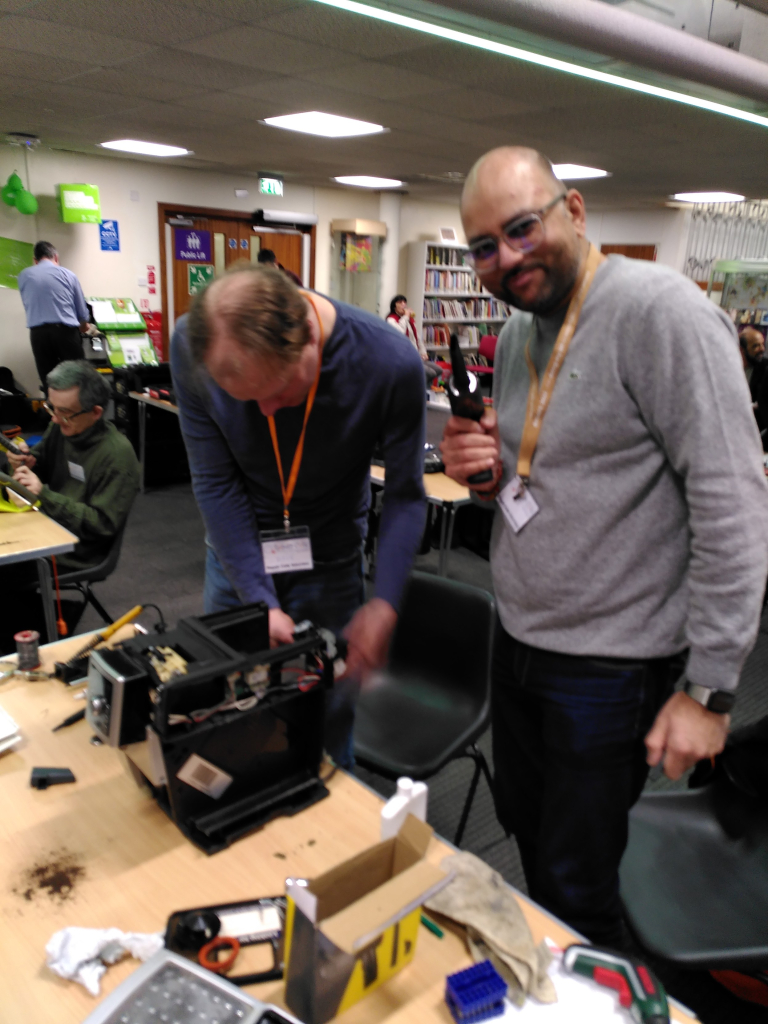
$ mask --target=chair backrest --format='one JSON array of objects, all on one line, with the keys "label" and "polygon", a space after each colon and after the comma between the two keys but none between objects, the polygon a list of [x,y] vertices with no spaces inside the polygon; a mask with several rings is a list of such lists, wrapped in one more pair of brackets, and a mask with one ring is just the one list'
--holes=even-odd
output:
[{"label": "chair backrest", "polygon": [[93,566],[59,575],[60,584],[64,585],[76,582],[99,582],[108,578],[116,569],[119,559],[128,516],[125,520],[114,537],[107,553],[101,562]]},{"label": "chair backrest", "polygon": [[407,585],[390,651],[389,664],[393,671],[415,672],[443,680],[448,687],[453,686],[476,695],[479,703],[489,699],[490,671],[496,605],[490,593],[477,587],[422,572],[413,572]]},{"label": "chair backrest", "polygon": [[492,335],[483,335],[480,340],[478,354],[488,360],[489,365],[493,365],[495,355],[495,351],[498,340],[498,336]]}]

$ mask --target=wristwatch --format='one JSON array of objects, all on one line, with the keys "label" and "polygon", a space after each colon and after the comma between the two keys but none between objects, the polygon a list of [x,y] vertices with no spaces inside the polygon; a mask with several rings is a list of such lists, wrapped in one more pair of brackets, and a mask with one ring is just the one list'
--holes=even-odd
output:
[{"label": "wristwatch", "polygon": [[710,688],[686,681],[684,690],[687,695],[700,704],[707,710],[719,714],[725,714],[731,711],[736,701],[736,694],[732,691]]}]

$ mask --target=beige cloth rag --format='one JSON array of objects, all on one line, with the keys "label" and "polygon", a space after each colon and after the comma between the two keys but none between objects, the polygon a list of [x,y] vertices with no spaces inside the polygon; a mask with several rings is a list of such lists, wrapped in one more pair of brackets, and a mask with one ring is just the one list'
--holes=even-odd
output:
[{"label": "beige cloth rag", "polygon": [[543,1003],[557,1002],[556,988],[546,972],[552,958],[544,942],[536,946],[524,915],[512,891],[499,874],[472,853],[462,852],[444,859],[441,866],[455,875],[452,881],[426,904],[427,908],[450,918],[466,927],[470,951],[475,961],[490,960],[509,986],[508,997],[518,1006],[522,1006],[528,994]]}]

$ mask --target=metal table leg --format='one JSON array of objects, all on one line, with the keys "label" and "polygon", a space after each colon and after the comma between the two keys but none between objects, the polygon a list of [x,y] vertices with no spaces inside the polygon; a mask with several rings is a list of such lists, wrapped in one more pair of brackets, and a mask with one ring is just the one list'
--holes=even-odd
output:
[{"label": "metal table leg", "polygon": [[140,491],[143,495],[145,491],[145,464],[146,442],[146,426],[147,404],[141,400],[139,403],[139,445],[140,451],[139,455],[140,467]]},{"label": "metal table leg", "polygon": [[47,635],[44,642],[55,642],[58,638],[56,624],[56,614],[54,605],[52,576],[49,561],[45,558],[36,559],[39,584]]},{"label": "metal table leg", "polygon": [[446,547],[448,528],[448,521],[450,514],[450,504],[441,500],[440,505],[442,510],[439,548],[438,571],[438,575],[445,576],[445,565],[447,557],[446,552]]},{"label": "metal table leg", "polygon": [[445,549],[442,555],[442,567],[440,573],[442,575],[447,575],[447,567],[448,559],[452,546],[452,541],[457,510],[457,506],[453,502],[444,504],[444,516],[447,515],[448,520],[447,525]]}]

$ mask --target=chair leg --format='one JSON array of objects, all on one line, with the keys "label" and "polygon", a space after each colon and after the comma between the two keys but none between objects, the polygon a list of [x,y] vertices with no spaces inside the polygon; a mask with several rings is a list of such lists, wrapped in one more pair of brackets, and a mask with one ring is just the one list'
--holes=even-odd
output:
[{"label": "chair leg", "polygon": [[109,614],[101,603],[97,598],[90,587],[86,583],[86,587],[84,593],[86,603],[91,603],[96,611],[107,625],[111,625],[114,620]]},{"label": "chair leg", "polygon": [[485,777],[492,795],[493,795],[493,787],[490,772],[483,752],[473,743],[463,754],[474,761],[474,770],[473,775],[464,805],[459,825],[454,838],[454,845],[459,847],[464,833],[481,772]]}]

